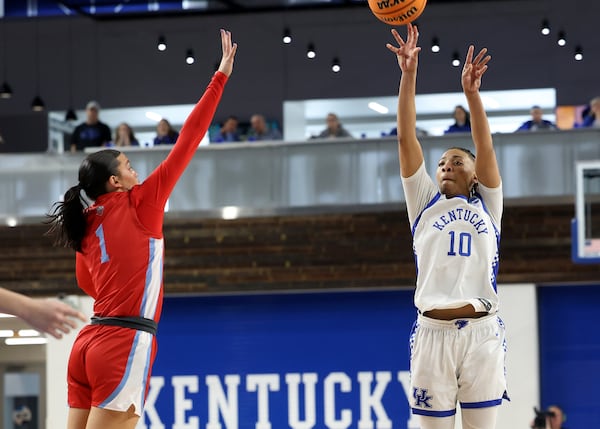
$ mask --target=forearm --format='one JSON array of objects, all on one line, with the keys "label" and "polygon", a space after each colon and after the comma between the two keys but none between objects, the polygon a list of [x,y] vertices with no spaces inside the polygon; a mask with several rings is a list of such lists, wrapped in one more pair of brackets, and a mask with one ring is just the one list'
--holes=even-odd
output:
[{"label": "forearm", "polygon": [[6,313],[23,318],[27,317],[30,312],[31,304],[32,299],[24,295],[2,288],[0,288],[0,312]]},{"label": "forearm", "polygon": [[401,142],[404,138],[416,137],[416,107],[415,103],[416,91],[416,71],[414,72],[403,72],[400,82],[398,102],[398,112],[397,117],[398,137]]},{"label": "forearm", "polygon": [[165,160],[152,172],[142,185],[144,190],[144,201],[154,206],[163,207],[176,183],[193,157],[213,118],[227,81],[227,76],[219,72],[216,72],[201,98],[194,107],[184,124],[176,143]]},{"label": "forearm", "polygon": [[478,92],[469,93],[465,92],[471,116],[471,133],[476,152],[475,169],[480,183],[487,187],[494,188],[500,185],[501,181],[499,169],[493,145],[493,142],[486,113],[480,96]]},{"label": "forearm", "polygon": [[483,151],[489,150],[493,150],[492,143],[492,138],[488,120],[480,94],[476,91],[471,93],[465,92],[470,112],[471,132],[474,144],[478,155]]},{"label": "forearm", "polygon": [[423,155],[421,147],[416,134],[416,107],[415,103],[416,89],[416,70],[412,72],[404,72],[401,79],[399,93],[397,119],[400,169],[402,177],[409,177],[413,175],[423,162]]}]

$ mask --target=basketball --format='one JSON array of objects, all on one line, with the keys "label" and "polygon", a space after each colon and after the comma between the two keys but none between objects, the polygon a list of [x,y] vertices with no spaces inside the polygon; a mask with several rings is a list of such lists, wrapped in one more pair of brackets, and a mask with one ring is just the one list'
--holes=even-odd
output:
[{"label": "basketball", "polygon": [[425,8],[427,0],[368,0],[369,7],[374,15],[381,21],[390,25],[405,25],[415,20],[421,15]]}]

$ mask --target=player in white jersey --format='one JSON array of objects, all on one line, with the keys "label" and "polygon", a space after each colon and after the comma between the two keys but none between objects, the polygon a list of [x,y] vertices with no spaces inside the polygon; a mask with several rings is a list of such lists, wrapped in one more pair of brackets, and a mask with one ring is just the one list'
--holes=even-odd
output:
[{"label": "player in white jersey", "polygon": [[504,361],[506,351],[504,325],[497,315],[498,303],[496,285],[499,257],[498,252],[503,205],[501,179],[486,114],[479,93],[482,77],[491,58],[484,47],[476,56],[473,45],[469,47],[462,72],[461,82],[471,115],[471,133],[476,155],[467,149],[453,147],[447,150],[438,161],[435,184],[427,173],[422,149],[417,137],[415,98],[419,48],[417,27],[408,23],[406,42],[394,28],[392,33],[398,45],[386,44],[396,56],[402,73],[399,90],[397,123],[400,167],[417,268],[417,282],[414,301],[419,312],[410,337],[411,396],[409,400],[413,414],[420,415],[421,429],[453,429],[457,405],[461,405],[463,429],[494,428],[497,420],[497,406],[507,397]]}]

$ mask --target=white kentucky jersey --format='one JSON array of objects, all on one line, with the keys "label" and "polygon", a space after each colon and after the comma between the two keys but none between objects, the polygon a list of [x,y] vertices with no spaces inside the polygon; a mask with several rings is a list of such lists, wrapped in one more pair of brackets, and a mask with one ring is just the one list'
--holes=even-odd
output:
[{"label": "white kentucky jersey", "polygon": [[498,312],[498,301],[496,283],[499,261],[500,228],[503,205],[501,185],[492,189],[479,184],[477,193],[470,198],[460,196],[449,198],[439,193],[439,188],[428,175],[424,163],[413,176],[402,179],[405,194],[407,209],[413,237],[413,248],[417,270],[417,282],[414,300],[417,308],[422,312],[434,309],[445,309],[458,308],[471,303],[477,311]]}]

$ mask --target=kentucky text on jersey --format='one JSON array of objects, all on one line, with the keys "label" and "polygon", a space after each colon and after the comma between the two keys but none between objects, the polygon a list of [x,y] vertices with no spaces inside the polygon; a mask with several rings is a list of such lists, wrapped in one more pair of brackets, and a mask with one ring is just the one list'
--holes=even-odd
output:
[{"label": "kentucky text on jersey", "polygon": [[445,226],[457,221],[462,221],[467,222],[473,225],[478,234],[482,233],[487,234],[488,230],[484,220],[476,213],[468,209],[458,208],[447,212],[447,215],[440,216],[438,220],[431,225],[439,230],[443,230]]}]

